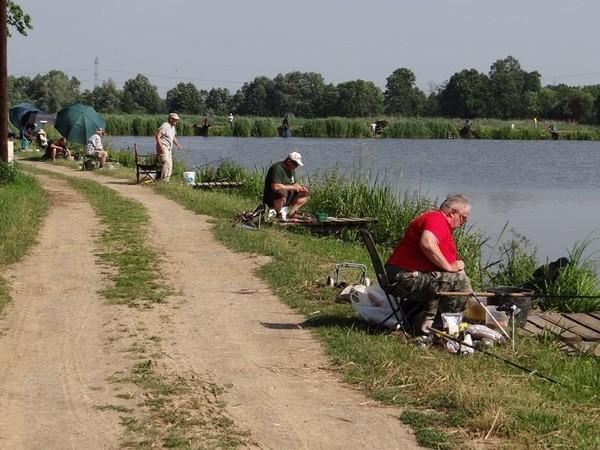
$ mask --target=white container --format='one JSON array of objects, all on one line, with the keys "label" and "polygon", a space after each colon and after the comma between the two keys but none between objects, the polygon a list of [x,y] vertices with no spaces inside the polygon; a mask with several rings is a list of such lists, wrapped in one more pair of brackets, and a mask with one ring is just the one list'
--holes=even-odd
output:
[{"label": "white container", "polygon": [[12,140],[8,140],[7,144],[8,148],[8,161],[6,162],[10,163],[13,162],[14,158],[14,143]]},{"label": "white container", "polygon": [[185,184],[192,186],[196,185],[195,184],[195,179],[196,173],[191,171],[185,171],[187,172],[183,172],[183,176]]}]

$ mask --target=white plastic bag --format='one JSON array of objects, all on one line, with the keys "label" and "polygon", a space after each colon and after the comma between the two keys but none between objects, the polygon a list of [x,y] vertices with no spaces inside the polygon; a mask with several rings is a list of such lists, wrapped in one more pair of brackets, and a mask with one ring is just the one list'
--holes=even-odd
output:
[{"label": "white plastic bag", "polygon": [[392,313],[391,307],[384,291],[378,286],[365,286],[361,284],[352,285],[352,290],[350,294],[351,304],[355,312],[360,319],[367,323],[392,329],[397,328],[398,323],[395,317]]},{"label": "white plastic bag", "polygon": [[502,345],[505,341],[505,337],[499,332],[484,325],[469,325],[466,330],[470,334],[477,340],[488,340]]}]

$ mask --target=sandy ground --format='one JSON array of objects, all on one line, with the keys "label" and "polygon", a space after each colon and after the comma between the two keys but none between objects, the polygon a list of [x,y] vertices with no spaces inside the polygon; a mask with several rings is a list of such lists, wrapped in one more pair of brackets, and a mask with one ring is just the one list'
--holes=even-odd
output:
[{"label": "sandy ground", "polygon": [[13,303],[7,307],[0,321],[0,449],[117,448],[122,430],[110,413],[101,411],[95,407],[106,402],[108,386],[105,379],[120,368],[118,359],[111,356],[105,347],[106,333],[102,325],[107,322],[108,308],[96,292],[102,285],[102,277],[93,253],[92,237],[100,227],[89,204],[64,182],[45,177],[39,177],[51,198],[53,206],[40,231],[38,243],[24,259],[5,274],[12,287]]},{"label": "sandy ground", "polygon": [[[41,448],[36,443],[44,442],[44,448],[112,448],[118,445],[119,426],[115,416],[98,410],[94,405],[110,403],[113,396],[105,378],[127,364],[105,341],[110,330],[102,325],[116,321],[133,329],[142,327],[146,334],[159,336],[168,361],[180,370],[211,376],[211,381],[226,387],[227,413],[240,428],[249,430],[255,446],[268,449],[417,448],[412,432],[399,421],[400,409],[381,406],[342,382],[324,355],[318,340],[300,326],[304,318],[283,304],[253,272],[265,260],[252,255],[234,253],[213,239],[206,217],[196,215],[145,187],[39,162],[41,168],[93,179],[146,206],[151,219],[151,244],[162,254],[164,274],[177,293],[151,313],[105,305],[95,292],[102,284],[101,269],[96,267],[90,237],[98,227],[89,206],[64,183],[40,176],[40,180],[57,201],[43,228],[39,243],[26,259],[9,272],[15,298],[0,323],[2,329],[0,363],[0,448]],[[57,278],[57,267],[77,275]],[[66,227],[77,223],[77,231]]]}]

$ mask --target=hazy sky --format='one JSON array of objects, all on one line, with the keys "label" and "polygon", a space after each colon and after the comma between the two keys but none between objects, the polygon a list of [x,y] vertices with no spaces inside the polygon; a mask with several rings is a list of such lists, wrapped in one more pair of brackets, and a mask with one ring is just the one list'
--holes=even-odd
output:
[{"label": "hazy sky", "polygon": [[15,0],[32,16],[34,28],[26,38],[16,34],[8,41],[8,74],[33,76],[57,68],[82,81],[82,89],[94,87],[94,58],[99,57],[99,82],[111,78],[120,86],[138,73],[143,73],[158,87],[161,95],[181,81],[196,83],[198,88],[225,87],[234,92],[245,82],[261,75],[270,77],[296,70],[320,72],[328,84],[364,78],[384,89],[386,78],[398,67],[407,67],[414,71],[419,86],[427,92],[431,83],[444,83],[454,72],[471,67],[487,74],[493,61],[513,55],[526,71],[540,71],[543,84],[563,82],[572,85],[600,83],[600,59],[597,36],[600,0],[374,0],[359,2],[351,0],[302,0],[291,2],[268,0],[230,0],[218,1],[184,0],[53,0]]}]

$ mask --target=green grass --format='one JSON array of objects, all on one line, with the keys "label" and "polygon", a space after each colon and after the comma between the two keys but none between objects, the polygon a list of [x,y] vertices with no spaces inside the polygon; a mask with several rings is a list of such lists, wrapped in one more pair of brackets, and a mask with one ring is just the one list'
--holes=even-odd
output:
[{"label": "green grass", "polygon": [[172,183],[157,186],[157,190],[198,213],[218,217],[214,231],[217,238],[234,250],[269,255],[272,261],[259,270],[259,275],[268,282],[277,295],[307,317],[304,326],[312,329],[321,340],[328,355],[340,369],[346,381],[364,388],[372,397],[387,403],[404,406],[414,417],[404,416],[403,420],[411,423],[416,415],[436,411],[435,422],[414,424],[419,442],[431,448],[462,448],[470,441],[481,439],[492,429],[489,439],[498,444],[498,448],[575,448],[591,449],[600,447],[600,430],[597,413],[600,403],[600,359],[586,356],[572,357],[559,350],[555,340],[538,341],[521,337],[514,355],[508,346],[494,349],[500,355],[560,381],[563,385],[553,385],[482,354],[477,354],[470,358],[460,358],[436,349],[423,350],[406,343],[397,336],[371,329],[356,319],[351,308],[336,301],[336,290],[317,284],[333,272],[335,262],[352,261],[370,264],[363,247],[355,243],[303,234],[288,233],[275,228],[253,231],[230,226],[235,211],[255,206],[249,199],[219,192],[200,192]]},{"label": "green grass", "polygon": [[[34,243],[40,227],[41,222],[49,207],[49,201],[44,191],[33,177],[23,174],[16,165],[12,168],[0,167],[0,268],[4,268],[19,261]],[[0,311],[10,300],[10,293],[8,283],[0,275]]]}]

